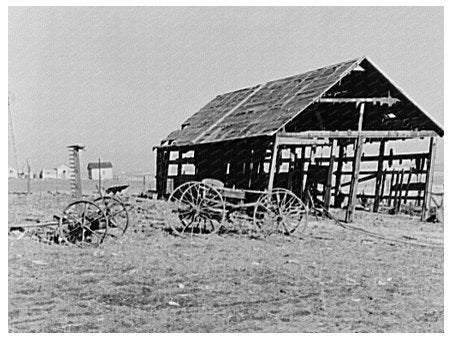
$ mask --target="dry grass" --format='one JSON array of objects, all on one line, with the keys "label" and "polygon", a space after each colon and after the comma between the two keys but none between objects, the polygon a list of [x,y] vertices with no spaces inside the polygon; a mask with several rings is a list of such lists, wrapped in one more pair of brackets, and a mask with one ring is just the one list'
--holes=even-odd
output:
[{"label": "dry grass", "polygon": [[[339,228],[329,220],[310,220],[308,234],[303,238],[275,236],[264,239],[255,239],[249,235],[227,234],[191,239],[177,238],[163,231],[158,219],[163,204],[157,203],[136,210],[137,225],[119,241],[106,243],[96,250],[44,245],[25,238],[9,240],[9,331],[14,332],[443,332],[443,250],[385,242]],[[399,237],[410,235],[423,242],[442,243],[443,225],[421,223],[405,217],[392,217],[359,213],[356,224],[384,234]],[[25,196],[10,195],[10,222],[24,220],[26,213],[40,214],[44,219],[58,212],[69,198],[65,195]]]}]

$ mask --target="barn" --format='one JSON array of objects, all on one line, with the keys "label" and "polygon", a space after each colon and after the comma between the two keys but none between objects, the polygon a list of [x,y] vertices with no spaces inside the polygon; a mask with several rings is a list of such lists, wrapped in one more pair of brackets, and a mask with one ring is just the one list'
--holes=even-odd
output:
[{"label": "barn", "polygon": [[113,166],[111,162],[92,162],[88,164],[87,168],[88,172],[88,178],[91,180],[98,180],[100,175],[100,178],[105,180],[109,180],[113,179]]},{"label": "barn", "polygon": [[54,169],[44,169],[40,171],[39,177],[42,179],[56,179],[58,178],[57,173],[57,169],[53,168]]},{"label": "barn", "polygon": [[[219,95],[181,124],[180,128],[172,132],[157,147],[156,179],[158,196],[167,196],[176,187],[184,182],[209,178],[220,180],[227,187],[244,190],[264,191],[279,187],[286,188],[305,199],[308,192],[327,209],[331,206],[346,206],[345,221],[353,221],[353,214],[358,201],[371,201],[373,211],[377,212],[382,204],[399,210],[402,203],[409,203],[422,209],[422,217],[426,217],[431,194],[437,137],[445,135],[442,127],[365,56],[289,77]],[[412,152],[414,143],[422,148],[421,152]],[[397,153],[399,148],[406,151]]]}]

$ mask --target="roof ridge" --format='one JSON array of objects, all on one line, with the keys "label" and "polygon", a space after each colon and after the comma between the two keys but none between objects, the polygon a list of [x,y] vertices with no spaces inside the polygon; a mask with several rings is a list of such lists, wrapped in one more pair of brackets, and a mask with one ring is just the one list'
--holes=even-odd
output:
[{"label": "roof ridge", "polygon": [[366,56],[360,56],[362,57],[350,59],[342,62],[338,62],[333,64],[315,68],[307,70],[303,72],[291,75],[278,78],[246,87],[243,87],[239,89],[231,91],[219,93],[216,97],[217,97],[230,94],[241,91],[268,84],[269,83],[279,81],[285,79],[299,76],[303,75],[307,73],[318,71],[325,68],[330,68],[339,65],[352,62],[354,63],[359,61],[360,62],[365,59],[366,59]]}]

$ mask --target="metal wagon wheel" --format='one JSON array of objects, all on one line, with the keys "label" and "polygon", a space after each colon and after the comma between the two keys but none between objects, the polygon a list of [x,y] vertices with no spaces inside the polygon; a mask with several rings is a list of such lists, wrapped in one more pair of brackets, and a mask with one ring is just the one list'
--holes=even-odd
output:
[{"label": "metal wagon wheel", "polygon": [[268,194],[263,194],[257,201],[254,211],[253,220],[256,228],[268,235],[274,233],[282,233],[287,235],[291,234],[297,230],[303,232],[307,225],[308,209],[299,197],[289,190],[281,188],[276,188]]},{"label": "metal wagon wheel", "polygon": [[63,241],[80,246],[97,246],[103,242],[108,230],[108,217],[98,205],[90,201],[84,200],[79,200],[68,205],[63,212],[63,219],[58,231],[60,237]]},{"label": "metal wagon wheel", "polygon": [[177,187],[170,197],[169,201],[172,211],[178,214],[178,220],[169,223],[174,232],[179,235],[194,234],[217,233],[224,224],[226,213],[225,203],[219,191],[213,187],[200,182],[189,182]]},{"label": "metal wagon wheel", "polygon": [[104,196],[95,199],[94,202],[103,210],[106,215],[108,219],[108,230],[107,237],[120,238],[126,231],[129,226],[129,215],[127,209],[125,205],[119,198],[112,196]]}]

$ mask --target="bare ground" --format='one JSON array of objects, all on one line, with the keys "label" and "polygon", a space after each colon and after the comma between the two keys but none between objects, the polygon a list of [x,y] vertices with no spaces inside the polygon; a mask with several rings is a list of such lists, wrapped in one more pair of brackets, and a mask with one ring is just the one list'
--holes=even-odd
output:
[{"label": "bare ground", "polygon": [[[105,243],[98,249],[84,249],[42,244],[27,238],[9,237],[9,332],[443,332],[443,248],[425,247],[380,240],[363,234],[342,229],[331,220],[310,218],[308,231],[304,235],[257,238],[252,234],[231,233],[206,237],[178,238],[163,230],[163,202],[151,202],[134,208],[135,226],[118,241]],[[408,216],[392,216],[359,212],[355,225],[389,237],[409,241],[436,244],[443,244],[443,225],[422,223]],[[9,223],[51,219],[53,214],[59,214],[71,198],[65,193],[42,193],[29,195],[9,194]],[[334,211],[341,217],[344,211]]]}]

